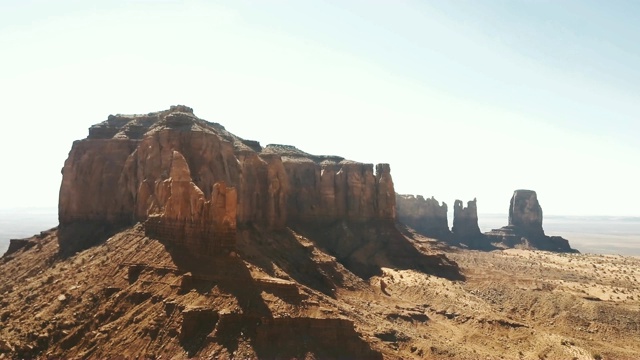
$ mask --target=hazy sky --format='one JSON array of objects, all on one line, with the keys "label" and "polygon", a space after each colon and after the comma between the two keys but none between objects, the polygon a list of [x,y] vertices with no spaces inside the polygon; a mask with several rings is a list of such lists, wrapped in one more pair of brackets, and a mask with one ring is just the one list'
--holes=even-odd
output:
[{"label": "hazy sky", "polygon": [[88,127],[114,113],[147,113],[181,103],[193,107],[197,116],[220,123],[240,137],[259,140],[263,144],[286,143],[315,154],[334,154],[364,162],[389,162],[397,192],[432,196],[451,205],[456,198],[466,201],[477,196],[480,213],[506,213],[512,191],[521,187],[536,190],[546,214],[640,216],[640,118],[640,1],[539,0],[367,1],[264,1],[103,1],[69,0],[49,1],[0,1],[0,95],[2,123],[0,207],[56,206],[62,166],[74,140],[86,137]]}]

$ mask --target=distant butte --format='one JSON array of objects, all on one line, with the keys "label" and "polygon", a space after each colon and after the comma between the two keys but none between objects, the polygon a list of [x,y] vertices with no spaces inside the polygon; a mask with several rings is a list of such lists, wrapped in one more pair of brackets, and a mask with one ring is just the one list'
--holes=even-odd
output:
[{"label": "distant butte", "polygon": [[398,221],[409,226],[424,235],[442,240],[449,240],[452,235],[449,229],[447,215],[448,207],[445,202],[440,203],[434,198],[425,198],[422,196],[406,195],[396,194],[397,214]]},{"label": "distant butte", "polygon": [[517,247],[559,252],[579,252],[570,247],[568,240],[558,236],[549,236],[545,235],[542,225],[543,217],[542,209],[538,201],[536,192],[531,190],[515,190],[510,202],[508,224],[507,226],[485,233],[489,241],[507,247]]},{"label": "distant butte", "polygon": [[448,243],[473,249],[488,250],[499,248],[521,248],[534,249],[558,252],[578,252],[571,248],[567,240],[558,236],[546,236],[542,227],[543,214],[535,191],[529,190],[516,190],[510,202],[508,225],[483,234],[479,230],[476,199],[468,202],[465,208],[461,200],[456,200],[454,204],[454,211],[453,226],[450,233],[448,228],[444,228],[446,221],[446,204],[437,207],[438,201],[432,198],[425,200],[422,196],[402,195],[396,195],[398,219],[422,234]]}]

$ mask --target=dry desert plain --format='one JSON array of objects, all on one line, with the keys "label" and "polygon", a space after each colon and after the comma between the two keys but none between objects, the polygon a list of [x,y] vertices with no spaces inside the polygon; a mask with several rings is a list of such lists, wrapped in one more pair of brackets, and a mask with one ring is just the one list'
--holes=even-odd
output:
[{"label": "dry desert plain", "polygon": [[[364,280],[355,276],[303,236],[291,233],[286,250],[250,249],[241,239],[236,265],[249,270],[246,276],[262,287],[251,293],[249,301],[258,299],[274,317],[345,319],[352,321],[357,335],[349,340],[349,346],[369,347],[389,359],[640,359],[640,259],[632,256],[554,253],[515,249],[487,252],[450,248],[436,241],[405,231],[417,249],[428,254],[444,253],[460,266],[465,279],[453,281],[412,270],[383,268],[382,274]],[[56,258],[58,248],[55,231],[45,234],[37,246],[19,252],[1,265],[0,292],[0,358],[11,358],[18,354],[38,353],[40,357],[100,358],[111,355],[111,349],[122,347],[121,354],[129,357],[166,358],[186,358],[192,356],[212,358],[331,358],[321,343],[290,344],[280,346],[280,353],[270,353],[259,345],[259,338],[242,331],[230,342],[221,342],[210,334],[197,344],[180,342],[180,320],[166,311],[169,304],[192,310],[203,304],[214,304],[223,311],[237,311],[247,283],[220,280],[203,289],[197,287],[186,293],[176,295],[175,288],[185,281],[172,272],[172,259],[161,244],[145,237],[138,227],[115,236],[103,243],[65,259]],[[329,295],[318,291],[317,276],[296,274],[287,264],[287,255],[297,253],[296,249],[311,254],[309,268],[331,276],[336,286]],[[299,288],[294,300],[276,287]],[[154,258],[154,264],[134,266],[142,272],[132,275],[131,264],[142,263]],[[272,262],[273,270],[265,266],[265,258]]]}]

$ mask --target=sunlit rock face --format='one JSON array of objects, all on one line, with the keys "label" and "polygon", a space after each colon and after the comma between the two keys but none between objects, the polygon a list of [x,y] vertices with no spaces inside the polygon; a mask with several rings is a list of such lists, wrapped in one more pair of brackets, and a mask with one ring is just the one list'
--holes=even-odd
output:
[{"label": "sunlit rock face", "polygon": [[142,203],[148,204],[146,226],[147,234],[171,244],[182,246],[196,254],[214,255],[224,250],[232,250],[235,246],[237,207],[237,194],[235,188],[229,187],[222,181],[214,184],[208,197],[193,183],[189,168],[185,158],[178,151],[174,151],[170,167],[170,177],[162,182],[156,182],[153,191],[148,191],[147,185],[142,184],[143,190],[138,192]]},{"label": "sunlit rock face", "polygon": [[221,248],[233,248],[236,227],[254,226],[276,231],[294,223],[344,221],[361,222],[381,220],[393,222],[395,218],[395,193],[389,165],[381,164],[376,166],[349,161],[337,156],[314,156],[287,145],[270,145],[263,149],[258,142],[243,139],[227,131],[222,125],[200,119],[187,106],[173,106],[169,110],[137,115],[112,115],[105,121],[91,127],[87,138],[75,142],[64,165],[59,205],[59,217],[61,232],[60,246],[63,251],[70,252],[89,246],[100,237],[95,234],[107,234],[112,230],[138,222],[146,223],[150,235],[165,239],[191,239],[188,245],[194,253],[216,252]]},{"label": "sunlit rock face", "polygon": [[317,156],[306,153],[292,146],[284,145],[268,145],[262,153],[276,155],[282,160],[290,189],[287,194],[287,212],[289,222],[328,222],[343,220],[359,222],[374,220],[395,220],[395,192],[388,164],[377,164],[375,173],[373,165],[350,161],[336,156]]}]

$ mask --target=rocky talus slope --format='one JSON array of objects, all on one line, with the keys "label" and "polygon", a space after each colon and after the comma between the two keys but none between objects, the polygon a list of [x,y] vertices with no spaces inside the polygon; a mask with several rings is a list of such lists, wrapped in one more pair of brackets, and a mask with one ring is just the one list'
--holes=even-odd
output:
[{"label": "rocky talus slope", "polygon": [[640,259],[629,257],[546,252],[515,249],[487,252],[443,248],[443,244],[402,229],[414,247],[425,254],[443,251],[460,266],[465,281],[453,280],[410,269],[383,267],[380,274],[365,280],[353,274],[315,241],[290,229],[266,233],[253,229],[239,230],[234,253],[204,262],[173,252],[171,247],[145,235],[144,225],[138,224],[114,235],[99,244],[66,257],[61,256],[56,228],[24,241],[29,244],[0,260],[0,358],[103,358],[340,359],[637,359],[640,355]]}]

